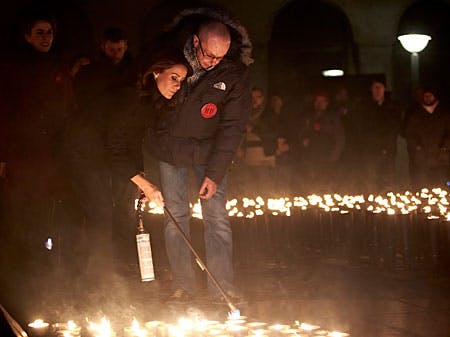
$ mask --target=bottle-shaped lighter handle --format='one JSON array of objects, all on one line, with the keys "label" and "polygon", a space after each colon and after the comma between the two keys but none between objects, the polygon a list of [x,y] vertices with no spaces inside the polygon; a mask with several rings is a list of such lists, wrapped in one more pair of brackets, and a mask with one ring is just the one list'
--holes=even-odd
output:
[{"label": "bottle-shaped lighter handle", "polygon": [[150,233],[146,232],[144,226],[141,211],[141,197],[138,202],[137,206],[138,220],[137,233],[136,237],[138,257],[141,276],[141,281],[151,281],[155,280],[155,276],[154,271],[152,253],[150,239]]}]

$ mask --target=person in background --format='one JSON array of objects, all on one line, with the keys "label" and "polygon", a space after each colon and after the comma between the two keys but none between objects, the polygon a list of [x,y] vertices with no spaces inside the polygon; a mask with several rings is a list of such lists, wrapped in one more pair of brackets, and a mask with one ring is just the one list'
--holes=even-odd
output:
[{"label": "person in background", "polygon": [[293,116],[285,110],[285,104],[282,95],[279,93],[274,93],[270,95],[268,108],[264,117],[263,118],[263,123],[273,136],[274,142],[274,152],[276,160],[275,167],[275,188],[278,193],[290,194],[292,186],[292,171],[293,159],[291,146],[293,134]]},{"label": "person in background", "polygon": [[345,136],[342,124],[336,113],[329,108],[329,95],[324,91],[317,91],[313,97],[313,105],[308,112],[307,110],[303,119],[297,132],[299,153],[299,162],[304,173],[305,181],[310,182],[311,186],[306,186],[311,193],[319,193],[319,191],[331,191],[334,185],[334,181],[337,171],[336,164],[340,158],[345,145]]},{"label": "person in background", "polygon": [[376,193],[394,188],[395,167],[395,163],[397,144],[397,137],[399,136],[401,129],[402,112],[398,104],[389,97],[386,91],[386,85],[383,79],[379,78],[374,78],[371,83],[370,88],[370,97],[362,102],[358,107],[358,114],[360,118],[358,137],[360,146],[358,150],[362,159],[360,170],[361,174],[360,179],[364,192],[371,193]]},{"label": "person in background", "polygon": [[5,189],[7,208],[6,223],[1,226],[6,233],[1,233],[3,251],[8,254],[7,260],[8,272],[0,273],[9,279],[16,295],[15,303],[23,304],[26,299],[32,304],[34,300],[43,302],[45,296],[39,288],[42,277],[50,277],[54,271],[52,255],[48,253],[55,235],[57,226],[55,215],[65,197],[64,178],[60,148],[61,136],[73,101],[68,90],[69,75],[60,58],[53,48],[57,27],[53,18],[44,12],[31,10],[23,18],[19,47],[6,56],[0,67],[0,119],[0,163],[2,179],[5,179]]},{"label": "person in background", "polygon": [[[88,64],[81,67],[77,73],[74,83],[74,87],[77,104],[80,109],[94,109],[97,99],[105,93],[118,87],[129,86],[135,85],[137,76],[137,71],[134,60],[128,50],[128,41],[125,33],[121,28],[113,27],[105,30],[102,36],[100,47],[100,53],[99,57]],[[82,57],[79,61],[86,61]],[[77,67],[71,70],[77,71]]]},{"label": "person in background", "polygon": [[422,103],[415,108],[411,113],[405,127],[405,134],[407,142],[411,171],[410,173],[412,185],[416,190],[426,187],[444,187],[448,179],[450,140],[450,112],[448,108],[439,101],[439,97],[436,90],[430,86],[423,89]]},{"label": "person in background", "polygon": [[266,105],[266,98],[263,89],[259,87],[254,87],[251,89],[252,109],[249,119],[250,122],[253,126],[258,127],[260,122],[264,116],[265,115]]},{"label": "person in background", "polygon": [[357,182],[355,179],[356,174],[355,165],[358,161],[357,157],[358,141],[358,118],[356,115],[355,105],[347,87],[341,86],[336,91],[332,103],[332,108],[338,115],[344,128],[345,138],[345,146],[337,167],[339,172],[337,182],[337,188],[340,192],[347,193],[351,193],[356,192],[356,186]]}]

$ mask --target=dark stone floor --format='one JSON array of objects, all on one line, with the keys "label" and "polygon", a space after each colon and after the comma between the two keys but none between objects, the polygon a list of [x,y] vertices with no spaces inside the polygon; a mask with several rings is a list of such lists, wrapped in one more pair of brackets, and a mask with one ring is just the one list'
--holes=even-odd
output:
[{"label": "dark stone floor", "polygon": [[[237,235],[234,244],[242,249],[235,254],[235,284],[247,302],[237,306],[249,320],[292,325],[296,320],[320,326],[327,330],[339,330],[360,337],[434,337],[450,336],[450,271],[445,264],[432,268],[425,262],[409,271],[399,263],[390,269],[368,263],[364,258],[351,262],[345,257],[315,249],[289,248],[284,250],[282,255],[273,253],[275,249],[260,249],[251,253],[242,251],[243,244]],[[157,270],[161,279],[153,282],[140,282],[138,270],[132,268],[125,273],[103,275],[103,279],[91,280],[91,285],[81,284],[74,280],[64,283],[60,270],[51,275],[43,275],[41,280],[36,279],[36,283],[43,284],[42,292],[33,300],[25,294],[9,296],[5,305],[22,326],[39,316],[50,322],[65,321],[72,318],[84,323],[86,317],[96,319],[104,314],[118,325],[128,326],[134,316],[141,321],[159,320],[174,321],[181,317],[201,313],[210,319],[225,320],[228,309],[225,305],[211,304],[201,291],[196,301],[181,305],[166,305],[159,300],[169,292],[168,273],[164,273],[164,263],[157,262]],[[263,238],[257,235],[253,245],[264,244]],[[205,275],[198,271],[199,283],[204,284]]]}]

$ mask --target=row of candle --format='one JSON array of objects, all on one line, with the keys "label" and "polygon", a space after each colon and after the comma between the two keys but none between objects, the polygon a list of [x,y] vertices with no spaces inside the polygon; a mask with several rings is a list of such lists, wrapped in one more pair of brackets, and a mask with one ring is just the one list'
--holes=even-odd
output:
[{"label": "row of candle", "polygon": [[[446,190],[439,188],[424,188],[420,191],[415,193],[408,191],[401,193],[389,192],[384,195],[354,195],[326,194],[321,196],[314,194],[305,197],[299,196],[291,198],[287,197],[269,198],[266,200],[260,196],[254,199],[245,197],[240,200],[234,199],[227,201],[226,207],[230,217],[252,218],[266,214],[290,216],[293,212],[304,211],[311,209],[316,209],[326,212],[330,212],[344,214],[354,211],[365,211],[376,214],[384,213],[390,215],[401,214],[405,215],[419,212],[426,214],[429,219],[441,219],[446,221],[450,221],[450,215],[448,193]],[[163,209],[152,202],[141,205],[141,210],[153,214],[163,214]],[[192,216],[196,218],[202,218],[201,207],[200,200],[193,205],[191,203]]]},{"label": "row of candle", "polygon": [[[201,336],[221,337],[230,336],[243,336],[260,337],[279,336],[294,337],[292,336],[343,337],[350,335],[344,332],[323,330],[318,326],[296,321],[293,325],[283,324],[277,324],[269,325],[264,322],[248,322],[244,316],[230,318],[223,323],[216,321],[201,319],[189,319],[183,318],[179,319],[177,323],[173,324],[160,321],[150,321],[141,326],[135,318],[130,326],[123,329],[123,337],[178,337]],[[97,323],[88,321],[87,329],[90,337],[116,337],[118,336],[112,327],[110,322],[105,316]],[[65,323],[56,323],[51,325],[53,335],[59,337],[76,337],[80,336],[81,327],[72,321]],[[27,325],[32,329],[33,336],[40,336],[47,335],[50,324],[39,319]]]}]

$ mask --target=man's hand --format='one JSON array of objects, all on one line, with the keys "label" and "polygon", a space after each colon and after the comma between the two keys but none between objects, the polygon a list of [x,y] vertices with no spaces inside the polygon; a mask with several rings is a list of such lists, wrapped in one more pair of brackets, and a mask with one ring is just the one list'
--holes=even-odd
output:
[{"label": "man's hand", "polygon": [[217,185],[214,181],[207,177],[205,177],[199,191],[200,198],[205,199],[210,199],[215,193],[217,189]]}]

